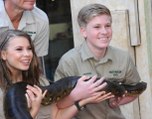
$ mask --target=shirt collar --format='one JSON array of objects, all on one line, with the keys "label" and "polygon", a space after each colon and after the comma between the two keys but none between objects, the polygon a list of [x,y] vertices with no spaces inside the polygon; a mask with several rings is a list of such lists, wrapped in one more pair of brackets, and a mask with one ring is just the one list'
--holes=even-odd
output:
[{"label": "shirt collar", "polygon": [[[81,46],[80,49],[80,53],[83,61],[93,58],[95,61],[96,59],[94,57],[93,53],[91,52],[87,45],[86,41],[84,41]],[[98,61],[101,63],[102,63],[106,62],[110,60],[112,61],[113,55],[111,46],[110,45],[107,49],[105,56]]]},{"label": "shirt collar", "polygon": [[81,46],[80,51],[81,56],[83,60],[84,61],[91,58],[94,58],[94,55],[93,54],[89,49],[87,45],[86,41],[84,41]]},{"label": "shirt collar", "polygon": [[22,29],[28,25],[35,23],[35,19],[32,14],[31,11],[24,11],[22,18],[19,25],[19,29]]},{"label": "shirt collar", "polygon": [[26,21],[25,20],[26,24],[31,24],[35,23],[35,19],[33,15],[32,14],[33,10],[31,11],[24,11],[23,15],[23,19],[27,20]]}]

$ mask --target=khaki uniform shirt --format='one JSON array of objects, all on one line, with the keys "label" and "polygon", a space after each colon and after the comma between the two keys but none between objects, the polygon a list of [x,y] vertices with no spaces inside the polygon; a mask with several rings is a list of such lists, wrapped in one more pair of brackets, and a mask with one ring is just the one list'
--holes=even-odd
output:
[{"label": "khaki uniform shirt", "polygon": [[[19,24],[18,29],[23,31],[27,33],[31,36],[35,49],[36,52],[38,57],[40,57],[44,56],[48,54],[49,38],[49,21],[47,15],[43,11],[36,7],[34,7],[34,9],[30,11],[24,11],[23,15]],[[0,27],[2,27],[8,29],[15,29],[5,9],[4,5],[4,1],[2,0],[0,0]]]},{"label": "khaki uniform shirt", "polygon": [[[135,66],[131,58],[127,52],[123,51],[120,50],[110,46],[108,48],[104,58],[97,60],[94,57],[92,53],[89,49],[85,41],[84,42],[84,43],[78,47],[75,48],[69,51],[62,57],[56,70],[55,76],[55,80],[59,80],[61,78],[68,76],[80,76],[84,75],[91,76],[98,75],[98,77],[102,77],[103,76],[107,78],[116,78],[120,81],[124,82],[128,84],[133,84],[137,82],[139,82],[140,78]],[[80,112],[76,115],[76,118],[81,119],[125,119],[120,110],[120,108],[115,108],[113,109],[109,107],[108,102],[109,101],[104,101],[98,104],[88,104],[86,105],[86,109]]]}]

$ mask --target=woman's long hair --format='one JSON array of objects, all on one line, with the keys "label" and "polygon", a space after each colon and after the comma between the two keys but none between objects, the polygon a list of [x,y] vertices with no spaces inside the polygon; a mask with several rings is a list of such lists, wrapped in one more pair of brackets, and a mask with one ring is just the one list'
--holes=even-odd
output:
[{"label": "woman's long hair", "polygon": [[29,42],[32,50],[33,56],[29,69],[26,71],[22,71],[23,79],[23,81],[33,84],[39,84],[39,80],[40,72],[38,58],[35,52],[34,46],[32,42],[31,37],[26,33],[22,31],[18,30],[6,30],[0,29],[0,84],[1,88],[5,89],[12,85],[11,75],[12,75],[11,71],[10,71],[5,62],[2,58],[1,56],[1,52],[4,50],[6,50],[9,40],[13,39],[12,38],[12,37],[21,36],[26,38]]}]

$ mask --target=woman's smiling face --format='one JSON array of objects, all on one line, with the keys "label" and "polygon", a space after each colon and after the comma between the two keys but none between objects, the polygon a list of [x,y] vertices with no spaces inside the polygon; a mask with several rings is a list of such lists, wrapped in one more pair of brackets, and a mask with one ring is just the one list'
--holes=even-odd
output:
[{"label": "woman's smiling face", "polygon": [[11,38],[10,38],[7,44],[6,45],[6,49],[2,51],[2,58],[6,63],[6,64],[11,71],[25,71],[29,69],[30,65],[31,62],[33,57],[33,53],[29,42],[28,39],[22,36],[16,36]]}]

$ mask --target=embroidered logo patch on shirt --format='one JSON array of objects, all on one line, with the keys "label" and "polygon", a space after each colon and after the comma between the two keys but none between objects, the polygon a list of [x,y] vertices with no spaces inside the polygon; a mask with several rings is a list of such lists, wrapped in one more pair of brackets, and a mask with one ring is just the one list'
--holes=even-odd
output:
[{"label": "embroidered logo patch on shirt", "polygon": [[108,72],[114,76],[119,76],[119,74],[123,71],[119,70],[113,70]]},{"label": "embroidered logo patch on shirt", "polygon": [[90,76],[92,76],[92,73],[90,72],[85,72],[87,73],[83,73],[83,75]]},{"label": "embroidered logo patch on shirt", "polygon": [[34,39],[36,35],[36,31],[24,31],[33,39]]},{"label": "embroidered logo patch on shirt", "polygon": [[27,32],[29,35],[36,34],[36,32],[32,31],[27,31]]}]

